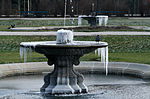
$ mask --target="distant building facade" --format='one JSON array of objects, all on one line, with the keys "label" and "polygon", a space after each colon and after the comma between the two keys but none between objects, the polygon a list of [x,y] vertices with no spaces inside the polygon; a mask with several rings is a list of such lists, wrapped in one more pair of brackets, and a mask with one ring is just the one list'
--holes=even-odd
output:
[{"label": "distant building facade", "polygon": [[89,15],[93,12],[100,15],[119,16],[150,16],[150,0],[4,0],[0,0],[0,16],[3,17],[20,16],[24,17],[28,16],[37,17],[45,17],[43,16],[49,17],[64,16],[64,11],[65,5],[64,7],[65,1],[67,1],[67,15],[75,16],[82,15]]}]

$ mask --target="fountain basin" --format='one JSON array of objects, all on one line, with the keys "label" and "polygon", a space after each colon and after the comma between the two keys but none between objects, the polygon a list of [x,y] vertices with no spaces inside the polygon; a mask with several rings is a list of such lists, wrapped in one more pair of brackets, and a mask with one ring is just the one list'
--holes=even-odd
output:
[{"label": "fountain basin", "polygon": [[[105,99],[112,98],[118,99],[122,98],[135,99],[140,99],[140,98],[145,99],[150,96],[149,93],[149,82],[139,82],[143,79],[143,80],[150,79],[150,65],[133,63],[117,62],[110,62],[109,64],[109,68],[110,74],[107,76],[100,76],[103,75],[105,71],[101,62],[81,62],[79,67],[75,67],[76,70],[81,73],[84,74],[85,78],[85,83],[90,89],[88,94],[75,95],[51,96],[50,97],[50,98],[59,99],[68,99],[73,98],[84,99],[82,98],[90,99],[92,98],[97,99],[101,98]],[[7,75],[7,76],[11,74],[12,76],[17,74],[20,75],[25,75],[28,80],[24,83],[28,86],[26,87],[22,85],[25,78],[21,76],[17,77],[18,76],[12,78],[15,82],[18,79],[19,86],[17,84],[17,89],[16,88],[14,84],[16,84],[11,81],[11,78],[1,79],[0,90],[2,91],[0,95],[0,97],[4,97],[8,99],[13,99],[11,98],[20,99],[43,99],[39,94],[39,89],[43,82],[40,80],[44,77],[34,76],[28,76],[26,75],[32,74],[46,74],[49,72],[53,71],[53,66],[49,67],[46,63],[47,62],[40,62],[36,63],[26,63],[8,64],[0,65],[1,74],[3,74],[3,77]],[[7,84],[6,82],[7,87],[5,89],[4,87],[5,83],[2,88],[3,81],[4,83],[6,79]],[[126,76],[130,77],[127,79],[132,79],[131,81],[127,82],[126,81]],[[111,74],[117,75],[119,76],[118,80]],[[4,90],[8,88],[10,88],[7,90],[11,91],[11,94],[7,94],[10,92]],[[89,79],[88,79],[86,75],[89,75]],[[136,78],[138,77],[142,78],[142,79]],[[20,92],[16,91],[13,90],[19,90],[19,91]],[[94,78],[98,78],[96,79],[94,81]],[[132,78],[132,76],[135,77],[135,78]],[[11,89],[11,88],[15,88],[16,89]],[[5,92],[4,94],[3,96],[3,92]],[[22,83],[19,82],[23,81]],[[94,75],[96,74],[97,76]]]}]

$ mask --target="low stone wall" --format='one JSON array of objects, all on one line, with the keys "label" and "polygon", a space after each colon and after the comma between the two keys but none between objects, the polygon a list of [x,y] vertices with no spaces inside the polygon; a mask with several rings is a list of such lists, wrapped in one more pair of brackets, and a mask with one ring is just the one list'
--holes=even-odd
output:
[{"label": "low stone wall", "polygon": [[0,67],[0,78],[8,76],[16,75],[25,74],[38,74],[43,72],[47,72],[51,71],[53,67],[48,66],[46,62],[34,62],[36,63],[32,62],[34,63],[22,63],[8,64],[1,64]]},{"label": "low stone wall", "polygon": [[[110,74],[125,75],[129,75],[139,77],[145,79],[150,79],[150,65],[144,64],[133,63],[121,62],[109,62],[108,67],[108,75]],[[81,62],[80,66],[76,68],[79,71],[83,73],[88,73],[86,72],[93,73],[99,73],[103,74],[105,73],[104,64],[99,62]]]},{"label": "low stone wall", "polygon": [[[0,78],[10,76],[16,75],[33,74],[40,74],[46,72],[44,73],[51,72],[53,70],[53,66],[48,66],[46,62],[33,62],[31,63],[24,63],[6,64],[1,64],[0,67]],[[108,71],[109,71],[108,75],[111,74],[128,75],[140,77],[144,79],[150,79],[150,65],[142,64],[133,63],[117,62],[109,62],[108,67]],[[103,74],[105,73],[104,64],[99,62],[95,62],[94,61],[90,62],[81,62],[79,66],[75,66],[75,69],[80,72],[84,74],[85,73],[99,73]]]}]

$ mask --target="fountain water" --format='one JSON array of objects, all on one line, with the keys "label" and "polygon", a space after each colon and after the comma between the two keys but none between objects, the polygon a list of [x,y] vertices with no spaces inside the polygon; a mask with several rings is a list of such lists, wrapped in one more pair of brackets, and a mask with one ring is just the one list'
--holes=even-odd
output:
[{"label": "fountain water", "polygon": [[108,46],[103,48],[97,48],[99,49],[95,50],[95,55],[99,54],[97,55],[101,57],[101,61],[104,65],[104,67],[106,75],[108,74]]},{"label": "fountain water", "polygon": [[[101,42],[87,41],[73,41],[73,32],[69,30],[58,30],[57,35],[57,40],[55,41],[36,42],[22,42],[21,45],[20,43],[21,49],[20,53],[22,57],[23,51],[27,51],[22,49],[31,48],[37,52],[45,55],[48,59],[48,65],[53,65],[54,63],[54,71],[51,73],[50,73],[44,77],[44,82],[45,82],[41,89],[41,92],[44,94],[64,94],[83,93],[87,93],[88,91],[87,87],[84,85],[83,80],[84,80],[83,75],[82,75],[74,70],[73,65],[79,65],[80,62],[79,59],[82,56],[99,48],[107,47],[109,45],[105,42]],[[103,58],[104,56],[104,55],[108,56],[108,54],[102,54]],[[104,58],[103,61],[107,60],[109,58]],[[106,64],[105,67],[107,67]]]},{"label": "fountain water", "polygon": [[[64,26],[66,26],[66,22],[67,10],[67,0],[65,0],[64,3]],[[74,11],[73,0],[69,0],[71,6],[70,10],[71,8],[71,13],[70,18],[73,14],[74,16]],[[72,20],[72,25],[73,27],[75,22],[73,21],[75,21],[73,17]]]},{"label": "fountain water", "polygon": [[64,27],[66,24],[66,19],[67,9],[66,11],[67,7],[67,0],[65,0],[64,9],[65,7],[64,12]]}]

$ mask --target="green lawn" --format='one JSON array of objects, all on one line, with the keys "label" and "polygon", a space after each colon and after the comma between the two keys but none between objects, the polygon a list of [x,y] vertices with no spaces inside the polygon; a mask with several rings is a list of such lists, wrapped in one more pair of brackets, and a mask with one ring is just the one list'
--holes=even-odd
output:
[{"label": "green lawn", "polygon": [[[114,62],[132,62],[139,63],[150,64],[150,36],[101,36],[101,41],[105,41],[108,42],[109,46],[109,61]],[[19,52],[19,46],[21,42],[32,41],[53,41],[57,38],[54,36],[0,36],[0,64],[13,63],[23,62],[23,59],[20,59]],[[28,62],[43,61],[47,61],[47,59],[43,55],[33,52],[32,54],[32,58],[29,54],[28,57]],[[93,52],[82,57],[81,60],[86,61],[100,61],[100,57],[94,54],[94,52]],[[85,41],[94,41],[95,39],[95,37],[75,37],[74,40]]]},{"label": "green lawn", "polygon": [[[17,19],[14,19],[10,20],[0,20],[0,26],[11,26],[9,25],[14,24],[19,27],[32,27],[47,26],[62,26],[64,25],[64,21],[63,19],[61,20],[62,19],[56,20],[31,20]],[[108,24],[108,25],[123,26],[150,26],[150,19],[132,19],[120,17],[109,17]],[[78,21],[77,19],[71,20],[73,19],[66,19],[66,25],[68,26],[73,25],[77,26],[78,25]],[[85,20],[82,20],[83,25],[87,25],[89,23]],[[72,22],[73,20],[73,24]]]},{"label": "green lawn", "polygon": [[150,53],[109,53],[109,59],[112,63],[112,61],[119,62],[128,62],[139,63],[150,64]]},{"label": "green lawn", "polygon": [[114,18],[109,18],[108,25],[122,26],[150,26],[150,19],[129,19],[127,16],[126,18],[120,17],[112,17]]},{"label": "green lawn", "polygon": [[[15,24],[17,28],[18,27],[35,27],[50,26],[64,26],[64,21],[63,19],[59,20],[61,19],[57,20],[31,20],[17,19],[14,19],[10,20],[0,20],[0,31],[9,31],[11,30],[7,29],[11,24]],[[120,17],[109,17],[108,24],[108,26],[150,26],[150,19],[132,19]],[[78,25],[78,21],[77,19],[71,20],[73,19],[67,19],[66,22],[66,26],[76,26]],[[82,22],[84,26],[89,26],[88,22],[85,20],[81,20],[84,22]],[[108,28],[106,31],[114,31],[111,29],[109,30]],[[128,31],[128,29],[123,29],[124,31]],[[94,31],[102,31],[100,30],[91,30]],[[120,31],[120,29],[117,30],[116,28],[115,31]],[[82,30],[83,31],[90,31],[86,29],[87,30]],[[136,30],[139,31],[143,31],[141,30]],[[82,31],[80,30],[78,30],[78,31]],[[45,31],[47,31],[46,29]],[[136,31],[135,29],[134,31]]]},{"label": "green lawn", "polygon": [[[109,62],[131,62],[135,63],[150,64],[150,53],[109,53]],[[19,55],[19,52],[2,52],[4,53],[0,53],[0,64],[16,63],[24,62],[24,59],[21,59]],[[28,53],[28,57],[27,60],[29,62],[38,62],[47,61],[47,57],[46,59],[44,55],[33,52],[31,57]],[[84,61],[100,61],[100,57],[94,54],[95,53],[89,53],[91,54],[87,54],[80,58],[82,59],[79,60]]]},{"label": "green lawn", "polygon": [[[150,64],[150,53],[109,53],[109,62],[128,62],[139,63],[146,64]],[[95,53],[91,53],[89,54],[88,54],[82,57],[81,60],[86,61],[100,61],[100,57],[94,54]]]},{"label": "green lawn", "polygon": [[[17,28],[18,27],[35,27],[50,26],[64,26],[64,20],[62,19],[63,20],[58,19],[60,20],[29,20],[17,19],[14,19],[10,20],[0,20],[0,31],[12,31],[7,28],[11,26],[9,25],[11,25],[15,24]],[[76,18],[74,21],[72,19],[66,19],[66,26],[77,26],[78,25],[77,21],[78,22]],[[83,25],[88,25],[88,22],[85,20],[82,21]],[[74,23],[71,22],[73,21]]]},{"label": "green lawn", "polygon": [[[0,26],[11,26],[9,25],[14,24],[18,27],[33,27],[48,26],[64,26],[64,20],[63,19],[53,20],[31,20],[17,19],[13,19],[11,20],[0,20]],[[66,26],[71,25],[77,25],[77,20],[78,19],[74,20],[74,24],[72,24],[72,19],[66,19]],[[86,21],[83,21],[84,24],[86,24]]]},{"label": "green lawn", "polygon": [[[16,63],[19,63],[24,62],[24,59],[21,59],[19,54],[19,50],[18,52],[1,52],[0,55],[0,64]],[[28,56],[27,61],[30,62],[36,62],[47,61],[47,60],[44,55],[33,52],[31,56],[28,54]]]}]

